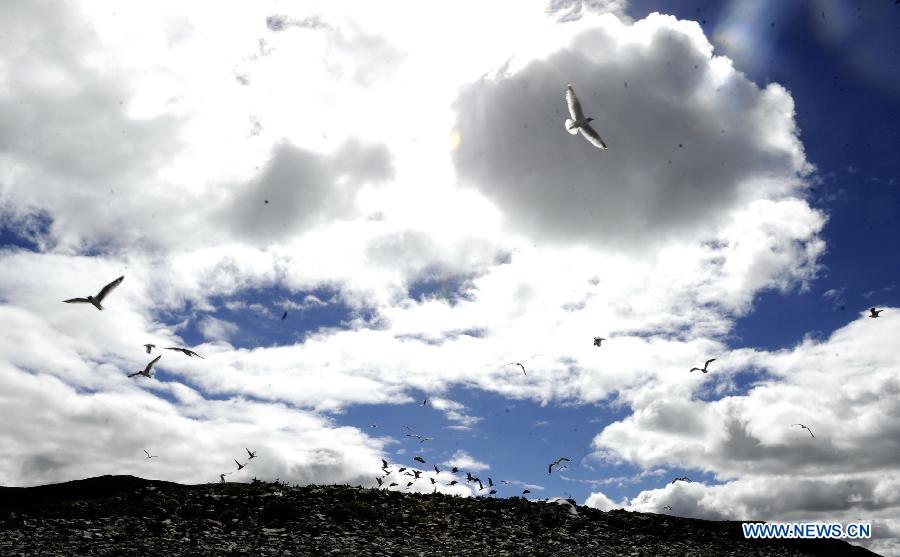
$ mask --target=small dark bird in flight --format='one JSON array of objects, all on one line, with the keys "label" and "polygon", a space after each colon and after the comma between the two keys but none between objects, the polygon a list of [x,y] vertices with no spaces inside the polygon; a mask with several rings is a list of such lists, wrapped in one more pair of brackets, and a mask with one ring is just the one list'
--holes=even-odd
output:
[{"label": "small dark bird in flight", "polygon": [[571,118],[567,118],[565,122],[566,130],[571,134],[576,134],[580,131],[583,136],[593,145],[598,148],[604,150],[608,149],[608,147],[596,131],[590,126],[590,122],[595,119],[585,117],[579,100],[576,96],[571,84],[567,84],[566,97],[569,111]]},{"label": "small dark bird in flight", "polygon": [[440,472],[440,471],[436,465],[433,465],[433,467],[435,471],[435,472],[439,474]]},{"label": "small dark bird in flight", "polygon": [[686,482],[691,483],[691,480],[687,477],[676,477],[669,483],[673,484],[678,481],[682,481]]},{"label": "small dark bird in flight", "polygon": [[433,478],[429,478],[429,479],[433,486],[434,485],[436,484],[436,480]]},{"label": "small dark bird in flight", "polygon": [[124,276],[119,277],[102,288],[96,296],[88,296],[85,298],[75,298],[64,300],[64,303],[89,303],[95,306],[99,310],[103,310],[101,303],[108,294],[120,284],[124,280]]},{"label": "small dark bird in flight", "polygon": [[470,472],[466,472],[466,480],[467,482],[471,482],[475,481],[476,478],[472,476]]},{"label": "small dark bird in flight", "polygon": [[249,449],[245,448],[249,456],[248,460],[253,460],[251,459],[256,458],[256,451],[250,451]]},{"label": "small dark bird in flight", "polygon": [[507,366],[512,365],[516,365],[522,368],[523,374],[527,375],[524,365],[520,363],[516,362],[511,362],[513,363],[506,364]]},{"label": "small dark bird in flight", "polygon": [[427,399],[424,399],[422,403],[422,406],[426,406],[427,404]]},{"label": "small dark bird in flight", "polygon": [[220,480],[223,484],[225,481],[225,477],[226,475],[230,475],[232,473],[223,473],[221,474],[220,475]]},{"label": "small dark bird in flight", "polygon": [[489,487],[493,487],[494,485],[491,478],[489,476],[488,479],[488,483]]},{"label": "small dark bird in flight", "polygon": [[451,470],[452,473],[458,473],[458,467],[453,467]]},{"label": "small dark bird in flight", "polygon": [[501,484],[502,483],[506,485],[511,485],[512,482],[511,482],[507,480],[501,480]]},{"label": "small dark bird in flight", "polygon": [[406,434],[406,436],[411,437],[418,438],[420,443],[420,444],[425,442],[426,441],[434,439],[430,437],[425,437],[421,435],[417,434]]},{"label": "small dark bird in flight", "polygon": [[799,423],[797,424],[791,424],[795,426],[799,426],[802,428],[807,430],[814,439],[815,437],[813,433],[809,427]]},{"label": "small dark bird in flight", "polygon": [[144,369],[128,375],[128,377],[132,377],[140,375],[147,378],[151,378],[151,369],[156,362],[161,358],[161,354],[147,364]]},{"label": "small dark bird in flight", "polygon": [[672,510],[672,507],[669,505],[664,505],[663,508],[670,511]]},{"label": "small dark bird in flight", "polygon": [[412,484],[413,486],[413,482],[411,481],[406,484],[406,486],[407,488],[411,486]]},{"label": "small dark bird in flight", "polygon": [[563,461],[570,462],[570,459],[563,457],[552,463],[548,466],[548,474],[552,473],[552,470],[553,466],[559,466],[559,464]]},{"label": "small dark bird in flight", "polygon": [[390,483],[388,487],[398,486],[399,484],[395,483],[397,482],[393,482],[391,483]]},{"label": "small dark bird in flight", "polygon": [[870,313],[869,317],[872,318],[878,318],[880,313],[884,310],[878,310],[874,307],[870,307]]},{"label": "small dark bird in flight", "polygon": [[151,353],[151,349],[156,347],[156,345],[154,344],[145,344],[143,345],[146,349],[146,353],[148,354]]},{"label": "small dark bird in flight", "polygon": [[179,351],[190,357],[197,356],[204,360],[204,358],[195,352],[189,349],[180,347],[166,347],[167,350]]},{"label": "small dark bird in flight", "polygon": [[382,478],[378,477],[376,477],[376,481],[377,481],[379,487],[381,487],[383,485],[383,481]]},{"label": "small dark bird in flight", "polygon": [[692,372],[696,370],[700,371],[704,373],[708,373],[707,366],[712,362],[717,360],[714,358],[706,361],[703,367],[704,368],[699,368],[695,367],[690,370],[690,372]]},{"label": "small dark bird in flight", "polygon": [[454,480],[452,480],[449,485],[455,485],[459,482],[458,481]]},{"label": "small dark bird in flight", "polygon": [[522,492],[523,495],[531,493],[530,490],[526,489]]},{"label": "small dark bird in flight", "polygon": [[413,460],[417,461],[424,464],[425,462],[425,460],[420,456],[415,456]]},{"label": "small dark bird in flight", "polygon": [[150,453],[145,449],[144,451],[147,456],[146,458],[149,459],[158,457],[158,455],[150,455]]},{"label": "small dark bird in flight", "polygon": [[285,320],[288,314],[288,311],[285,310],[281,319],[282,321]]},{"label": "small dark bird in flight", "polygon": [[594,346],[596,347],[600,347],[603,340],[607,340],[606,338],[598,337],[594,337]]},{"label": "small dark bird in flight", "polygon": [[477,482],[479,486],[479,491],[484,490],[484,487],[480,479],[477,479]]},{"label": "small dark bird in flight", "polygon": [[404,472],[407,468],[405,467],[401,467],[400,469],[399,467],[398,473],[400,473]]},{"label": "small dark bird in flight", "polygon": [[415,480],[420,479],[420,475],[422,472],[418,470],[414,470],[413,473]]},{"label": "small dark bird in flight", "polygon": [[244,467],[247,465],[239,463],[235,458],[234,461],[237,465],[238,467],[238,471],[239,471]]},{"label": "small dark bird in flight", "polygon": [[493,489],[491,490],[490,490],[488,495],[493,495],[497,493],[497,491]]},{"label": "small dark bird in flight", "polygon": [[389,465],[385,459],[382,459],[383,466],[381,467],[383,468],[387,468]]}]

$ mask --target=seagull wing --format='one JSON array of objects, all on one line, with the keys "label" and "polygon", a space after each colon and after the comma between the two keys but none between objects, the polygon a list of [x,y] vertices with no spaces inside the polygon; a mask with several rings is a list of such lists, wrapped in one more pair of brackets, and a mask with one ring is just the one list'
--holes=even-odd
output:
[{"label": "seagull wing", "polygon": [[161,354],[154,359],[150,362],[147,365],[144,370],[145,373],[148,373],[156,362],[161,359]]},{"label": "seagull wing", "polygon": [[144,451],[148,458],[150,458],[150,455],[148,451],[146,450],[144,450]]},{"label": "seagull wing", "polygon": [[807,428],[806,428],[809,432],[812,437],[815,438],[814,434],[812,433],[811,429]]},{"label": "seagull wing", "polygon": [[567,84],[566,98],[569,111],[572,119],[577,121],[583,119],[583,114],[580,102],[575,94],[574,90],[570,84]]},{"label": "seagull wing", "polygon": [[124,280],[124,275],[119,277],[102,288],[95,298],[98,303],[102,302],[104,298]]},{"label": "seagull wing", "polygon": [[603,140],[595,130],[588,124],[584,124],[578,128],[582,135],[592,144],[596,147],[604,150],[608,149],[608,147]]},{"label": "seagull wing", "polygon": [[143,372],[139,371],[128,375],[127,377],[131,378],[132,377],[143,374]]},{"label": "seagull wing", "polygon": [[704,367],[706,367],[712,362],[716,361],[716,359],[714,358],[706,361]]},{"label": "seagull wing", "polygon": [[64,300],[64,303],[90,303],[90,301],[86,298],[71,298],[73,299]]}]

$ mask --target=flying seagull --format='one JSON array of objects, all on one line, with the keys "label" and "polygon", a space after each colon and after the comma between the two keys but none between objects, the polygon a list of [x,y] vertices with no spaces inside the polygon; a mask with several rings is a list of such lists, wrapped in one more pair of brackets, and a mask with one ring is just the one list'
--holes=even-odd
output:
[{"label": "flying seagull", "polygon": [[575,134],[579,131],[594,146],[604,150],[608,149],[608,147],[596,131],[590,126],[590,122],[594,120],[593,118],[587,118],[584,116],[580,102],[576,96],[571,84],[567,84],[566,98],[571,118],[567,118],[565,122],[566,130],[571,134]]},{"label": "flying seagull", "polygon": [[452,467],[452,468],[451,472],[454,473],[458,473],[458,467]]},{"label": "flying seagull", "polygon": [[420,456],[415,456],[413,460],[417,461],[424,464],[425,462],[425,460]]},{"label": "flying seagull", "polygon": [[411,486],[414,482],[411,481],[406,484],[406,486],[407,488]]},{"label": "flying seagull", "polygon": [[252,453],[249,449],[245,448],[245,449],[248,453],[249,457],[248,460],[253,460],[251,459],[256,458],[256,451],[252,451]]},{"label": "flying seagull", "polygon": [[489,487],[493,487],[494,485],[491,478],[489,477],[488,476],[488,481]]},{"label": "flying seagull", "polygon": [[563,461],[569,462],[571,460],[570,459],[563,457],[550,464],[548,467],[548,474],[552,473],[552,470],[553,466],[559,466],[559,464]]},{"label": "flying seagull", "polygon": [[413,475],[415,480],[420,479],[420,475],[422,472],[418,470],[413,470]]},{"label": "flying seagull", "polygon": [[156,347],[156,345],[154,344],[145,344],[143,345],[146,349],[146,353],[148,354],[151,353],[151,349]]},{"label": "flying seagull", "polygon": [[285,320],[288,314],[288,312],[286,311],[284,311],[283,315],[281,319],[281,320]]},{"label": "flying seagull", "polygon": [[878,318],[880,313],[885,310],[878,310],[874,307],[870,307],[870,313],[869,317],[872,318]]},{"label": "flying seagull", "polygon": [[230,475],[232,473],[223,473],[221,474],[220,475],[220,480],[223,484],[225,481],[225,477],[226,475]]},{"label": "flying seagull", "polygon": [[493,495],[497,493],[497,491],[493,489],[491,490],[490,490],[488,495]]},{"label": "flying seagull", "polygon": [[239,471],[244,467],[247,465],[239,463],[235,458],[234,461],[237,465],[238,467],[238,471]]},{"label": "flying seagull", "polygon": [[390,483],[388,487],[398,486],[399,484],[395,482],[391,482],[393,483]]},{"label": "flying seagull", "polygon": [[66,303],[89,303],[95,306],[99,310],[103,310],[101,303],[108,294],[120,284],[124,280],[124,276],[119,277],[102,288],[96,296],[88,296],[85,298],[74,298],[63,301]]},{"label": "flying seagull", "polygon": [[795,426],[799,426],[802,428],[807,430],[814,439],[815,437],[810,428],[807,426],[797,423],[799,424],[791,424]]},{"label": "flying seagull", "polygon": [[150,455],[150,454],[145,448],[144,451],[147,456],[146,458],[149,459],[158,457],[158,455]]},{"label": "flying seagull", "polygon": [[383,485],[383,481],[382,478],[376,477],[376,481],[377,481],[379,487],[381,487]]},{"label": "flying seagull", "polygon": [[433,465],[434,469],[436,473],[440,474],[440,471],[436,465]]},{"label": "flying seagull", "polygon": [[449,484],[450,486],[455,485],[459,482],[455,480],[452,480]]},{"label": "flying seagull", "polygon": [[606,338],[598,337],[594,337],[593,340],[594,342],[594,346],[599,347],[600,347],[603,340],[607,340]]},{"label": "flying seagull", "polygon": [[201,356],[195,352],[189,349],[180,347],[166,347],[167,350],[179,351],[190,357],[196,356],[202,359],[206,359]]},{"label": "flying seagull", "polygon": [[381,459],[383,464],[382,468],[385,469],[389,466],[389,465],[385,459]]},{"label": "flying seagull", "polygon": [[668,510],[671,511],[672,509],[673,508],[669,505],[664,505],[663,508]]},{"label": "flying seagull", "polygon": [[522,368],[523,374],[527,375],[524,365],[520,363],[516,362],[511,362],[513,363],[506,364],[507,366],[512,365],[516,365]]},{"label": "flying seagull", "polygon": [[436,484],[436,480],[433,478],[429,478],[429,479],[433,486],[434,485]]},{"label": "flying seagull", "polygon": [[530,490],[526,489],[522,492],[523,495],[531,493]]},{"label": "flying seagull", "polygon": [[406,434],[406,436],[411,437],[417,438],[420,440],[420,444],[425,442],[426,441],[434,439],[430,437],[425,437],[421,435],[417,434]]},{"label": "flying seagull", "polygon": [[712,362],[717,360],[714,358],[706,361],[703,367],[704,368],[699,368],[695,367],[690,370],[692,373],[695,369],[704,373],[708,373],[707,366]]},{"label": "flying seagull", "polygon": [[161,359],[161,354],[147,364],[144,369],[128,375],[128,377],[132,377],[140,375],[147,378],[151,378],[151,369],[156,362]]},{"label": "flying seagull", "polygon": [[406,467],[402,467],[398,469],[398,473],[400,473],[404,472],[407,468]]},{"label": "flying seagull", "polygon": [[691,480],[687,477],[676,477],[669,483],[673,484],[678,481],[682,481],[686,482],[691,483]]}]

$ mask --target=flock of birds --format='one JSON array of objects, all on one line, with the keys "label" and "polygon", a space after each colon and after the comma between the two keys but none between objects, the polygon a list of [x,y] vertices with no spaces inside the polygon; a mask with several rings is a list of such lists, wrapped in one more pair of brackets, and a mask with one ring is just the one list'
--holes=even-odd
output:
[{"label": "flock of birds", "polygon": [[[594,119],[586,116],[571,84],[567,84],[566,99],[570,116],[565,122],[566,130],[571,134],[581,133],[583,137],[595,147],[606,150],[608,146],[590,124]],[[65,303],[79,303],[90,304],[100,311],[104,310],[102,303],[109,294],[123,282],[125,276],[121,276],[106,285],[95,295],[64,300]],[[466,482],[479,485],[477,492],[488,490],[488,496],[497,494],[493,480],[488,476],[486,485],[470,472],[466,472]],[[138,377],[151,378],[152,367],[162,358],[161,353],[146,365],[144,369],[131,373],[128,377]],[[412,477],[406,484],[407,489],[422,477],[423,471],[401,467],[396,472]],[[235,458],[236,470],[218,475],[221,482],[225,482],[225,477],[246,467],[256,456],[255,452],[245,449],[248,454],[248,461],[242,464]],[[384,476],[376,477],[378,486],[389,488],[399,486],[396,481],[384,486],[384,479],[392,473],[386,460],[382,459]],[[557,471],[566,469],[564,462],[571,462],[568,458],[562,457],[548,465],[548,474],[552,474],[555,466]],[[203,357],[194,351],[183,347],[164,347],[165,350],[179,351],[189,357]],[[418,439],[420,444],[433,439],[417,433],[407,427],[410,432],[406,433],[407,437]],[[688,372],[699,371],[705,374],[709,372],[708,366],[717,358],[707,359],[702,367],[693,367]],[[442,471],[433,463],[435,477],[426,476],[437,491],[437,478]],[[878,318],[883,310],[871,306],[869,318]],[[606,338],[593,336],[593,346],[601,347]],[[519,362],[510,362],[505,366],[518,366],[527,377],[525,365]],[[143,344],[148,355],[157,347],[153,343]],[[673,484],[679,481],[691,483],[688,477],[676,477],[670,482]],[[792,424],[808,431],[812,438],[816,438],[809,427],[803,424]],[[420,456],[415,456],[414,460],[422,464],[427,462]],[[158,458],[144,449],[147,459]],[[446,485],[453,486],[459,483],[455,478]],[[450,470],[455,474],[460,471],[456,466]],[[530,490],[524,489],[522,495],[530,494]],[[287,317],[287,311],[283,311],[282,320]],[[506,479],[500,483],[511,484]],[[428,404],[426,398],[421,405]],[[664,508],[672,510],[667,504]]]}]

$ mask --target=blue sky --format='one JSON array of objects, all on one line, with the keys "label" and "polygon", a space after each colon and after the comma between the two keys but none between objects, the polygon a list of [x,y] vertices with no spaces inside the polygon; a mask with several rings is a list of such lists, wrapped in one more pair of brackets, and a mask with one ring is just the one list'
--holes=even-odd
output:
[{"label": "blue sky", "polygon": [[[213,482],[250,448],[260,457],[228,479],[375,485],[382,457],[397,467],[440,468],[439,490],[477,497],[464,472],[494,479],[499,496],[570,497],[601,509],[622,508],[710,519],[873,521],[872,550],[900,556],[899,379],[900,360],[892,348],[900,328],[900,265],[893,240],[900,237],[900,67],[900,7],[884,2],[561,0],[526,5],[512,1],[434,8],[434,25],[408,25],[410,5],[262,3],[217,12],[170,3],[124,9],[112,3],[73,3],[49,12],[19,3],[0,6],[0,352],[0,412],[13,418],[1,432],[0,485],[32,485],[106,474],[131,474],[187,483]],[[572,85],[609,149],[603,152],[564,131],[566,82]],[[152,359],[140,345],[191,347],[203,360],[164,350],[152,380],[126,377]],[[105,311],[59,301],[96,292],[120,274],[126,278],[104,303]],[[547,464],[568,457],[568,468],[547,474]],[[687,371],[714,357],[708,374]],[[870,306],[885,309],[878,320],[866,317]],[[142,461],[145,447],[160,458]],[[410,489],[432,491],[424,480]]]}]

